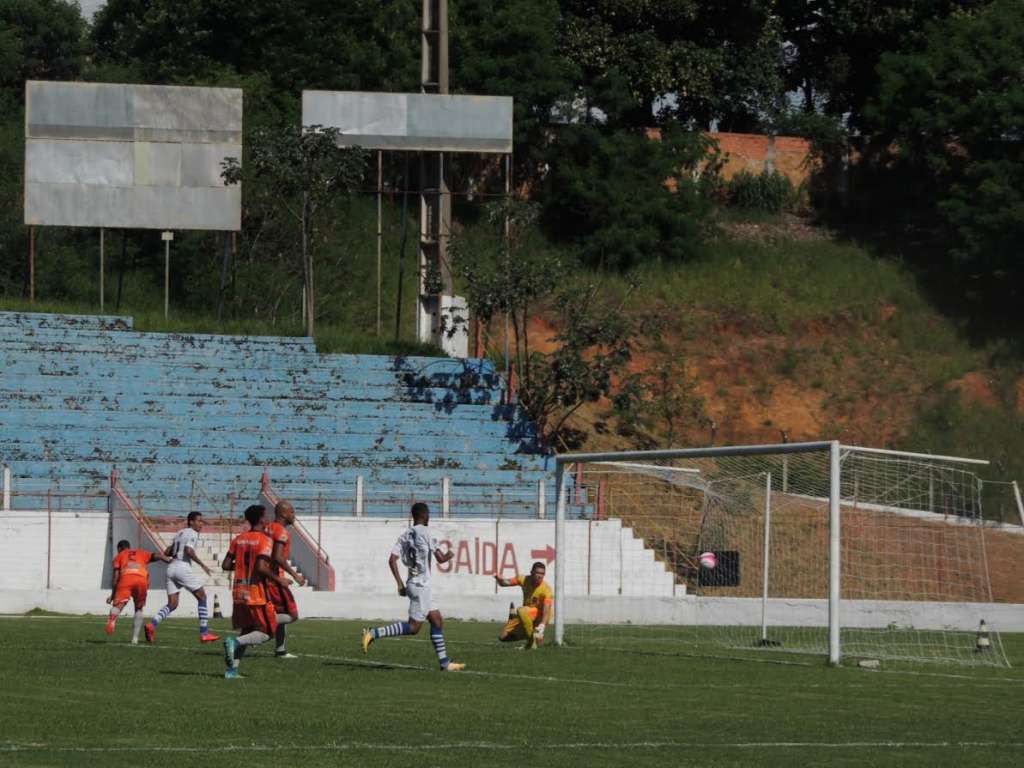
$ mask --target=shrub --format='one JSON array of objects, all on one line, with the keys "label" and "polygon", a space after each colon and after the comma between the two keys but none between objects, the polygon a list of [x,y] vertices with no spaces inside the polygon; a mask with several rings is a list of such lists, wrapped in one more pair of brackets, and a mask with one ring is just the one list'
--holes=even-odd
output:
[{"label": "shrub", "polygon": [[796,196],[796,191],[788,177],[776,171],[766,171],[756,175],[746,171],[741,171],[728,182],[728,199],[730,204],[739,208],[777,213],[789,207]]}]

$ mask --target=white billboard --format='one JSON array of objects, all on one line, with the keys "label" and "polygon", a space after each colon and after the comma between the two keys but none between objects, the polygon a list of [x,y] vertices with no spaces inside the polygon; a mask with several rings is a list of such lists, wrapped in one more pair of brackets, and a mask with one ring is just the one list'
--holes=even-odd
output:
[{"label": "white billboard", "polygon": [[25,224],[30,225],[159,229],[164,230],[239,230],[241,217],[241,185],[225,186],[219,174],[225,157],[241,158],[243,97],[241,89],[28,81],[26,85]]},{"label": "white billboard", "polygon": [[302,95],[302,121],[304,126],[318,125],[337,128],[345,137],[347,143],[367,149],[508,154],[512,152],[513,101],[511,97],[489,96],[385,93],[330,91],[304,91]]}]

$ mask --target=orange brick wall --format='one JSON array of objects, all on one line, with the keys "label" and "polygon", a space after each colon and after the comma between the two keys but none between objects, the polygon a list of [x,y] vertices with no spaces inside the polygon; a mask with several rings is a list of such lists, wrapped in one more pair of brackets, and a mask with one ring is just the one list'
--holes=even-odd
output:
[{"label": "orange brick wall", "polygon": [[722,173],[726,181],[743,170],[756,174],[771,168],[785,175],[797,186],[809,180],[813,167],[810,141],[795,137],[771,137],[753,134],[718,133],[709,135],[717,141],[724,161]]},{"label": "orange brick wall", "polygon": [[[808,182],[814,169],[810,142],[802,138],[781,136],[771,137],[766,135],[720,132],[707,135],[717,142],[723,160],[722,175],[726,181],[742,171],[759,174],[766,169],[773,169],[787,176],[795,186]],[[661,132],[659,128],[651,128],[646,130],[649,138],[656,141],[660,140]]]}]

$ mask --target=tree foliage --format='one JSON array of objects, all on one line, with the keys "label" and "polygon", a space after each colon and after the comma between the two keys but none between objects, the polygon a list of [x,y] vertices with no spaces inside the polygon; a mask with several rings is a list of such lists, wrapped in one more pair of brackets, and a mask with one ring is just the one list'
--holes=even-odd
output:
[{"label": "tree foliage", "polygon": [[553,238],[576,246],[585,264],[624,271],[649,260],[677,260],[697,252],[711,205],[694,173],[706,166],[714,167],[713,144],[702,134],[686,132],[670,125],[656,141],[646,134],[589,125],[574,125],[561,128],[549,154],[549,170],[544,182],[544,225]]},{"label": "tree foliage", "polygon": [[412,90],[417,85],[419,68],[419,4],[409,0],[383,3],[378,0],[348,0],[342,3],[327,3],[311,0],[110,0],[94,20],[94,38],[100,60],[137,63],[147,78],[157,82],[175,82],[204,77],[228,69],[242,74],[263,73],[271,77],[276,88],[292,92],[306,88],[381,90]]},{"label": "tree foliage", "polygon": [[305,322],[307,335],[314,336],[315,316],[314,245],[322,209],[339,197],[351,193],[363,179],[366,168],[367,153],[362,149],[338,147],[340,134],[337,129],[314,126],[303,129],[286,126],[281,128],[258,128],[251,133],[248,143],[249,153],[244,169],[238,158],[226,158],[223,163],[223,179],[229,185],[252,179],[257,185],[254,195],[263,226],[279,210],[287,211],[299,228],[299,244],[305,293]]},{"label": "tree foliage", "polygon": [[955,235],[955,253],[986,271],[1024,266],[1019,247],[1024,233],[1024,15],[1024,5],[1014,0],[997,0],[977,12],[957,14],[927,27],[925,48],[917,54],[884,55],[880,71],[882,86],[873,114],[893,139],[900,158],[927,174],[930,200]]},{"label": "tree foliage", "polygon": [[845,117],[853,128],[864,128],[865,106],[878,94],[879,84],[878,66],[885,53],[912,53],[922,47],[928,22],[985,5],[986,0],[890,0],[886,2],[871,0],[777,0],[776,4],[785,39],[789,45],[785,74],[786,90],[803,92],[803,109],[809,112],[820,111],[835,117]]},{"label": "tree foliage", "polygon": [[23,100],[25,81],[30,79],[61,80],[74,79],[82,69],[86,52],[85,37],[85,23],[76,4],[62,0],[0,0],[0,88],[5,94],[0,106],[9,108]]},{"label": "tree foliage", "polygon": [[622,126],[643,127],[653,124],[655,103],[667,94],[672,96],[661,105],[659,117],[706,130],[714,119],[734,130],[759,124],[760,114],[781,98],[782,39],[772,3],[761,0],[727,0],[723,2],[704,2],[700,0],[561,0],[564,22],[563,45],[567,56],[581,69],[583,94],[592,100],[602,81],[614,76],[623,77],[631,103],[628,111],[621,113]]},{"label": "tree foliage", "polygon": [[[547,444],[561,448],[577,446],[586,433],[569,425],[571,417],[586,403],[613,397],[630,398],[629,392],[619,392],[637,335],[638,321],[617,307],[608,307],[597,285],[578,286],[565,283],[564,266],[545,249],[534,225],[538,214],[537,205],[525,201],[511,200],[490,204],[486,214],[490,235],[482,239],[459,235],[452,239],[450,254],[459,283],[479,319],[486,324],[508,315],[512,329],[511,364],[517,376],[519,402],[528,418],[537,423]],[[531,344],[530,318],[542,305],[555,310],[559,332],[552,338]],[[550,351],[541,351],[536,347],[554,345]]]}]

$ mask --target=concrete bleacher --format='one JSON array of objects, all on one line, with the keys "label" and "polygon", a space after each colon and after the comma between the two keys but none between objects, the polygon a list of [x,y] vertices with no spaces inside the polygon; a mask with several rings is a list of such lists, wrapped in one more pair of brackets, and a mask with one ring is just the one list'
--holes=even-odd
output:
[{"label": "concrete bleacher", "polygon": [[[0,313],[0,459],[18,478],[93,491],[106,490],[115,464],[127,490],[161,512],[187,510],[197,484],[210,496],[256,497],[264,467],[276,488],[300,490],[305,494],[353,488],[360,477],[368,499],[439,497],[443,478],[450,483],[452,502],[460,516],[493,515],[494,505],[484,500],[501,495],[504,516],[536,516],[536,486],[553,478],[553,464],[538,444],[534,428],[511,406],[501,405],[501,380],[488,360],[319,354],[309,338],[147,333],[134,331],[130,317]],[[366,503],[367,516],[403,513],[391,503]]]}]

